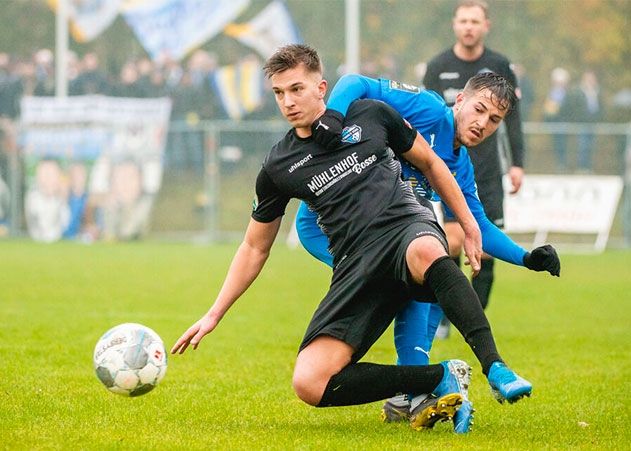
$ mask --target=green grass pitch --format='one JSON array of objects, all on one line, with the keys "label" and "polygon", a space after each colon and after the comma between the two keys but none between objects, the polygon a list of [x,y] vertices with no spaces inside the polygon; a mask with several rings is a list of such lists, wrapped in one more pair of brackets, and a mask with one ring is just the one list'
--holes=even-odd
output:
[{"label": "green grass pitch", "polygon": [[[381,402],[355,407],[316,409],[299,402],[291,390],[291,377],[296,351],[311,314],[327,288],[329,271],[300,250],[290,250],[278,243],[261,275],[197,351],[169,358],[169,368],[161,386],[143,397],[131,399],[110,394],[99,384],[92,369],[92,352],[97,339],[109,328],[122,322],[139,322],[157,330],[169,348],[181,333],[211,305],[237,245],[201,246],[147,242],[143,243],[83,245],[72,243],[45,245],[24,241],[0,241],[0,449],[430,449],[628,449],[631,445],[631,283],[629,279],[630,252],[612,251],[596,256],[564,255],[561,279],[498,263],[496,283],[488,313],[500,350],[507,362],[535,385],[532,397],[513,405],[500,405],[493,400],[479,366],[459,335],[435,343],[432,361],[462,357],[474,366],[471,396],[476,408],[474,431],[466,436],[455,436],[447,423],[439,423],[432,431],[416,432],[404,424],[381,424],[379,417]],[[391,364],[395,358],[390,329],[363,360]]]}]

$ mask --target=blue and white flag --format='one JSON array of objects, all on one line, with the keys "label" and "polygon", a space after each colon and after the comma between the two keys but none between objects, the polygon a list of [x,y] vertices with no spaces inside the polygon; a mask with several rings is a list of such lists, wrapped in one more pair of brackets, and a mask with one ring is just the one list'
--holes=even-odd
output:
[{"label": "blue and white flag", "polygon": [[[82,43],[90,41],[98,36],[113,23],[118,15],[121,4],[121,0],[70,0],[68,3],[68,13],[70,21],[70,28],[73,38],[78,42]],[[50,7],[56,11],[58,7],[58,0],[48,0]]]},{"label": "blue and white flag", "polygon": [[168,58],[175,60],[180,60],[190,51],[199,46],[222,31],[224,27],[245,10],[249,4],[251,0],[147,0],[141,1],[137,0],[123,4],[123,12],[125,19],[136,35],[140,42],[153,60]]},{"label": "blue and white flag", "polygon": [[287,7],[283,0],[274,0],[251,20],[244,24],[229,24],[223,32],[257,51],[263,58],[267,59],[280,47],[284,45],[296,43],[302,43],[302,39],[298,30],[294,23]]}]

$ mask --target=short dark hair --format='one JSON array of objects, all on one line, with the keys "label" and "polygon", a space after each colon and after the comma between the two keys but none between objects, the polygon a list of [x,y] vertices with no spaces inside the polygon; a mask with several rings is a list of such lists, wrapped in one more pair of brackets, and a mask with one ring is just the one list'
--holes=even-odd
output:
[{"label": "short dark hair", "polygon": [[309,72],[316,72],[322,75],[323,71],[322,64],[317,51],[308,45],[300,44],[290,44],[280,48],[268,59],[263,68],[265,73],[268,78],[276,74],[296,67],[303,63]]},{"label": "short dark hair", "polygon": [[517,98],[514,87],[502,76],[493,72],[485,72],[477,74],[469,79],[466,84],[463,91],[466,93],[471,93],[478,92],[485,89],[489,90],[491,94],[491,100],[498,105],[506,107],[507,113],[511,111],[515,105]]},{"label": "short dark hair", "polygon": [[453,12],[453,16],[455,17],[458,10],[463,7],[480,7],[483,11],[486,18],[488,19],[489,15],[489,8],[487,2],[483,0],[460,0],[456,5]]}]

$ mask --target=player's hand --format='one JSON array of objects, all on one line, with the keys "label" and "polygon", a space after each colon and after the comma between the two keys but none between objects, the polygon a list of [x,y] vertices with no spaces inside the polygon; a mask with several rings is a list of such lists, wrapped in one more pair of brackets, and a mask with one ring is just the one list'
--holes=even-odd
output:
[{"label": "player's hand", "polygon": [[551,275],[559,277],[560,275],[561,263],[556,251],[551,245],[545,245],[536,248],[525,255],[523,261],[526,268],[535,271],[548,271]]},{"label": "player's hand", "polygon": [[311,126],[312,135],[315,142],[320,145],[330,150],[337,148],[341,142],[342,127],[344,116],[335,110],[327,109],[320,117],[315,120]]},{"label": "player's hand", "polygon": [[194,350],[198,347],[199,343],[204,336],[211,332],[215,328],[219,321],[219,320],[209,312],[190,327],[176,342],[171,349],[171,354],[177,354],[175,353],[183,354],[190,344]]},{"label": "player's hand", "polygon": [[482,240],[480,231],[476,224],[476,226],[467,228],[470,230],[465,230],[465,236],[463,244],[464,251],[467,258],[466,265],[470,265],[472,270],[472,276],[475,277],[479,272],[481,268],[482,246]]},{"label": "player's hand", "polygon": [[519,191],[521,187],[523,182],[524,172],[523,168],[516,166],[512,166],[509,170],[508,174],[511,182],[512,188],[509,194],[515,194]]}]

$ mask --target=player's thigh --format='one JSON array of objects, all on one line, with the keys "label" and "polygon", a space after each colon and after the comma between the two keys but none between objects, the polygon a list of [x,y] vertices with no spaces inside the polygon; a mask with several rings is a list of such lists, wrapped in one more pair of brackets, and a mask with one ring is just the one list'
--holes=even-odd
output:
[{"label": "player's thigh", "polygon": [[462,228],[458,222],[453,222],[445,222],[444,227],[448,242],[449,246],[449,255],[453,257],[460,255],[463,246],[465,234]]}]

